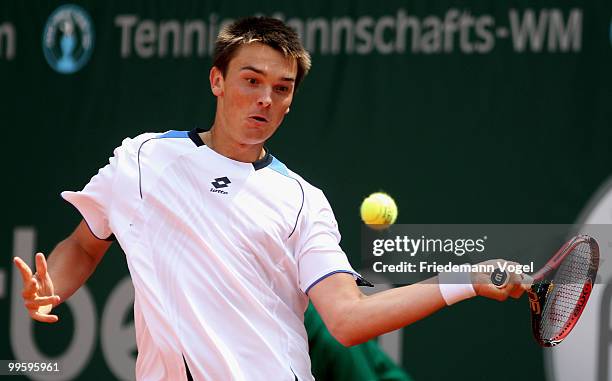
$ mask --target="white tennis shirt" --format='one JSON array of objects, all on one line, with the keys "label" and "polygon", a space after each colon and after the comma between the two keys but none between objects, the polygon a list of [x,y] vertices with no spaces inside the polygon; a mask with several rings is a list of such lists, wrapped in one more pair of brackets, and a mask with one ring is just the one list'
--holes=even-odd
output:
[{"label": "white tennis shirt", "polygon": [[134,316],[138,349],[136,376],[139,380],[185,380],[186,372],[183,356],[195,380],[312,380],[303,315],[308,303],[307,291],[318,281],[336,272],[352,273],[360,281],[339,245],[340,237],[331,207],[322,192],[305,181],[269,154],[257,163],[243,163],[224,157],[204,145],[198,134],[201,130],[143,134],[133,139],[126,139],[106,164],[80,192],[63,191],[61,196],[77,208],[94,234],[103,240],[114,235],[125,253],[135,290]]}]

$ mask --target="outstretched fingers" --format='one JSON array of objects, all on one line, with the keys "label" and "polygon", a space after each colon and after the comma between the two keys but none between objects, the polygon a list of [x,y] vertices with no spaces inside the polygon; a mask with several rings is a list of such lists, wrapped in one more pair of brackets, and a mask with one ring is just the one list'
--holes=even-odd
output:
[{"label": "outstretched fingers", "polygon": [[31,318],[37,321],[47,323],[56,323],[60,318],[56,315],[49,314],[53,308],[53,305],[59,303],[59,296],[55,295],[51,295],[53,296],[37,297],[31,300],[26,300],[24,304]]},{"label": "outstretched fingers", "polygon": [[49,323],[54,323],[58,321],[59,319],[57,315],[50,315],[46,313],[42,313],[36,310],[29,310],[30,317],[35,320],[40,322]]},{"label": "outstretched fingers", "polygon": [[33,275],[31,270],[29,266],[20,258],[19,257],[15,257],[14,256],[13,261],[15,265],[19,271],[22,277],[23,284],[25,285],[31,280]]},{"label": "outstretched fingers", "polygon": [[51,295],[53,296],[37,297],[33,299],[25,301],[24,304],[27,309],[34,309],[38,310],[39,308],[48,306],[52,308],[52,306],[58,304],[60,300],[59,296],[55,295]]},{"label": "outstretched fingers", "polygon": [[37,253],[35,258],[36,268],[37,273],[40,278],[44,278],[47,274],[47,263],[45,258],[43,254],[41,253]]},{"label": "outstretched fingers", "polygon": [[24,284],[22,292],[22,297],[25,299],[31,299],[35,297],[38,291],[38,283],[36,279],[37,278],[32,277],[28,282]]},{"label": "outstretched fingers", "polygon": [[19,271],[22,277],[23,285],[22,295],[24,299],[29,299],[33,298],[38,290],[38,284],[35,277],[34,277],[30,268],[21,258],[15,257],[13,261],[15,265]]},{"label": "outstretched fingers", "polygon": [[39,280],[47,278],[47,265],[45,257],[42,253],[36,253],[35,262],[37,274],[33,275],[31,268],[19,257],[14,257],[13,261],[21,275],[23,283],[23,288],[22,295],[24,300],[24,304],[31,318],[37,321],[47,323],[54,323],[59,320],[58,316],[50,314],[53,306],[59,304],[60,300],[58,295],[42,296],[38,295],[40,287]]}]

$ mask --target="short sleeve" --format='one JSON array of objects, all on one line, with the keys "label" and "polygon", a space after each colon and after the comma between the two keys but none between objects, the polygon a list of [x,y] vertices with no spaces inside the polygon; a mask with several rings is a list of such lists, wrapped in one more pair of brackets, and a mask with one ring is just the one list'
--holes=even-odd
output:
[{"label": "short sleeve", "polygon": [[121,146],[115,149],[113,155],[109,160],[109,163],[98,171],[98,172],[81,191],[65,191],[61,193],[61,196],[78,210],[83,217],[93,234],[100,239],[107,239],[113,234],[109,222],[109,214],[113,193],[113,184],[117,170],[118,163],[125,149],[128,139],[126,139]]},{"label": "short sleeve", "polygon": [[316,284],[330,275],[341,272],[352,274],[356,277],[360,277],[351,266],[346,255],[340,247],[340,236],[337,223],[330,205],[320,189],[311,190],[305,189],[305,197],[304,210],[299,223],[297,253],[300,288],[306,293]]}]

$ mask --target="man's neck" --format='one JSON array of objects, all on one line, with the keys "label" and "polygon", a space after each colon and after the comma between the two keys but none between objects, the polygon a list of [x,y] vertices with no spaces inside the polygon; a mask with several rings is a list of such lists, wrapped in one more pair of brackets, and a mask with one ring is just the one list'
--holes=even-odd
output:
[{"label": "man's neck", "polygon": [[199,134],[202,140],[207,147],[222,155],[234,160],[242,162],[251,163],[261,159],[265,156],[265,149],[263,148],[263,144],[251,145],[241,144],[233,141],[228,137],[225,136],[221,131],[217,131],[214,126],[208,131],[202,132]]}]

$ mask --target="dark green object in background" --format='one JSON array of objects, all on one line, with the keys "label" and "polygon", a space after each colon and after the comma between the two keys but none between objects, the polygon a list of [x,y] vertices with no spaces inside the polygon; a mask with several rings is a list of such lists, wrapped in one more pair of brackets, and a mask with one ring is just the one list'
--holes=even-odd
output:
[{"label": "dark green object in background", "polygon": [[312,373],[316,380],[325,381],[412,381],[405,371],[391,360],[373,340],[350,348],[346,348],[332,337],[322,320],[311,303],[305,314],[305,324],[307,328],[312,366]]}]

